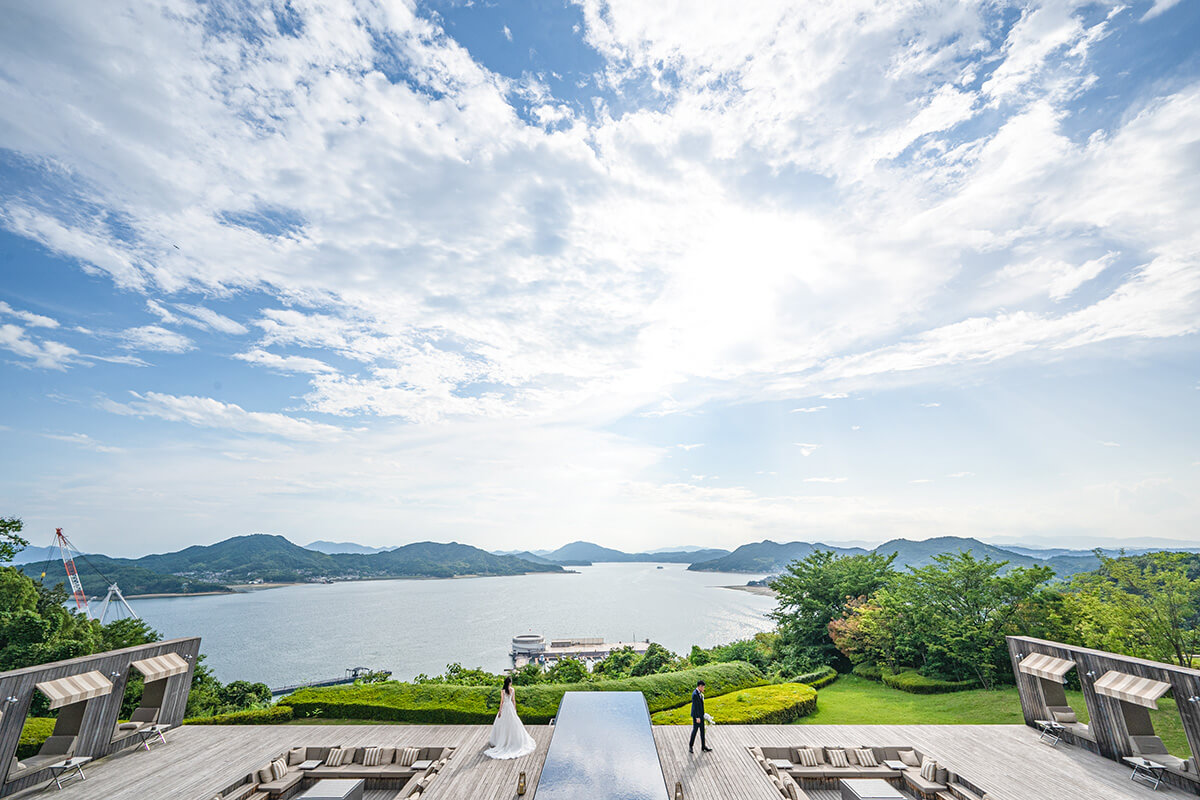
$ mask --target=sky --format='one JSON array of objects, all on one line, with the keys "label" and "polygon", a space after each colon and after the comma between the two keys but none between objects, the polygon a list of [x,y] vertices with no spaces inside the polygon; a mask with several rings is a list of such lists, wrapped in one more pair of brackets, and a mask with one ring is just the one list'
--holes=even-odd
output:
[{"label": "sky", "polygon": [[60,525],[82,550],[136,556],[253,532],[377,545],[454,540],[492,549],[549,548],[580,538],[635,551],[677,545],[732,546],[763,539],[860,543],[955,534],[1000,543],[1085,547],[1158,540],[1196,543],[1200,501],[1200,2],[773,2],[301,2],[6,2],[0,49],[0,515],[21,517],[34,544],[46,544]]}]

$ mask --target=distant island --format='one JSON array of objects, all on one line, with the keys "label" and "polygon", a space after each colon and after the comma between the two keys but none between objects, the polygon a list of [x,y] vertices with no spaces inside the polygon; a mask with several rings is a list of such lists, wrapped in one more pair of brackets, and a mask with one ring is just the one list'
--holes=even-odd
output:
[{"label": "distant island", "polygon": [[[420,542],[392,547],[374,547],[348,542],[318,541],[302,547],[277,534],[239,535],[211,545],[196,545],[176,552],[125,559],[90,553],[81,557],[77,566],[86,592],[90,595],[105,595],[109,582],[116,581],[127,596],[222,593],[244,586],[396,578],[452,578],[470,576],[508,576],[535,573],[567,573],[568,567],[607,563],[686,563],[688,570],[776,575],[789,563],[822,549],[849,556],[866,553],[895,554],[895,569],[928,566],[938,554],[968,552],[976,557],[1008,562],[1010,566],[1049,565],[1060,579],[1099,568],[1094,551],[1058,549],[1041,551],[1024,547],[1003,548],[971,538],[946,536],[917,541],[897,538],[871,549],[799,541],[780,543],[768,540],[742,545],[734,550],[686,548],[630,553],[579,540],[550,551],[487,551],[467,544]],[[62,562],[36,551],[39,560],[18,565],[26,574],[52,585],[65,581]],[[1137,548],[1128,552],[1132,556],[1149,550]],[[769,592],[759,581],[758,592]]]}]

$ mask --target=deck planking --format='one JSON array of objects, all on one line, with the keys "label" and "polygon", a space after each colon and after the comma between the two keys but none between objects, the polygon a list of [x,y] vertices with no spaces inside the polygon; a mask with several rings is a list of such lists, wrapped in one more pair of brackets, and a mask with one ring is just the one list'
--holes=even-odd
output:
[{"label": "deck planking", "polygon": [[[1023,725],[985,726],[870,726],[762,725],[710,727],[708,742],[714,753],[687,753],[689,728],[685,726],[655,726],[654,735],[669,792],[681,780],[688,800],[779,800],[780,796],[746,749],[750,746],[840,745],[851,746],[914,746],[991,793],[996,800],[1030,800],[1041,796],[1060,800],[1142,800],[1191,797],[1176,789],[1152,789],[1129,781],[1129,772],[1118,764],[1077,748],[1039,744],[1037,733]],[[516,800],[517,774],[527,772],[527,797],[533,799],[553,727],[527,726],[538,745],[531,755],[511,761],[495,761],[484,757],[490,726],[416,725],[287,725],[283,726],[190,726],[167,732],[168,743],[150,751],[132,750],[95,762],[86,768],[87,779],[46,794],[62,800],[143,800],[149,796],[179,800],[211,800],[213,794],[291,746],[456,746],[456,753],[429,786],[422,800]],[[809,791],[811,800],[828,800],[833,794]],[[388,792],[370,792],[371,800],[392,800]]]}]

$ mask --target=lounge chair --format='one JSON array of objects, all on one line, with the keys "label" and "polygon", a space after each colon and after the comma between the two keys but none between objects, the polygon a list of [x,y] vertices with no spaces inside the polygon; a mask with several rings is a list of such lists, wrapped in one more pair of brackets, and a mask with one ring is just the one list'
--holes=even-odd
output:
[{"label": "lounge chair", "polygon": [[74,755],[76,737],[71,735],[48,736],[36,755],[16,763],[20,769],[15,775],[12,767],[9,771],[7,780],[13,780],[18,777],[23,777],[70,758]]},{"label": "lounge chair", "polygon": [[1160,737],[1151,735],[1129,736],[1134,754],[1142,756],[1163,765],[1171,772],[1193,775],[1197,774],[1191,771],[1191,765],[1189,761],[1169,754]]}]

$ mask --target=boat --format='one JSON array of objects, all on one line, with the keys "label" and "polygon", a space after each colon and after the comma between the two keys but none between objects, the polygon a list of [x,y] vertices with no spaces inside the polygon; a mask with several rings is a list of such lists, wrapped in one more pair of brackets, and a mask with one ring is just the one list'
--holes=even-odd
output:
[{"label": "boat", "polygon": [[661,565],[659,565],[655,568],[661,570],[665,568]]}]

